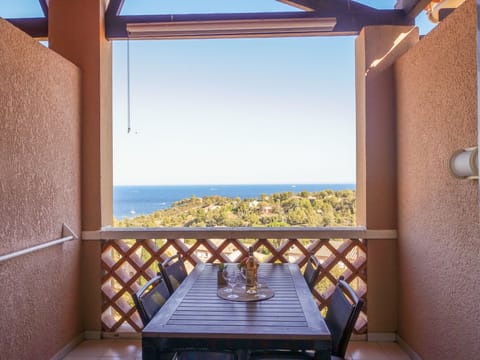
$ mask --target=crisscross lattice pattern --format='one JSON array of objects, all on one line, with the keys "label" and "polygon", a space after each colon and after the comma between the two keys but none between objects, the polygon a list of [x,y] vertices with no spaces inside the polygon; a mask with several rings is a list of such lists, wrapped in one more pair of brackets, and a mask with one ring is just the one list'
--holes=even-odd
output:
[{"label": "crisscross lattice pattern", "polygon": [[[103,299],[102,318],[103,330],[108,332],[125,331],[141,331],[142,325],[140,318],[134,307],[131,294],[158,272],[158,263],[177,253],[183,254],[188,272],[197,264],[203,262],[238,262],[248,254],[248,247],[253,245],[257,259],[261,262],[289,262],[296,263],[303,269],[310,253],[314,253],[320,261],[322,268],[313,292],[320,311],[324,314],[338,277],[342,274],[362,298],[366,299],[367,288],[366,269],[367,260],[366,240],[351,238],[344,239],[340,238],[320,239],[290,238],[291,233],[287,234],[289,238],[270,237],[278,232],[266,233],[264,237],[251,238],[253,234],[246,232],[243,239],[236,232],[234,237],[226,236],[222,238],[202,238],[205,234],[200,232],[192,239],[193,232],[184,233],[185,238],[161,238],[140,240],[136,239],[119,239],[106,241],[103,246],[101,262],[104,273],[102,281],[102,291]],[[367,323],[366,305],[356,327],[357,332],[365,332]],[[161,234],[154,233],[156,237]]]}]

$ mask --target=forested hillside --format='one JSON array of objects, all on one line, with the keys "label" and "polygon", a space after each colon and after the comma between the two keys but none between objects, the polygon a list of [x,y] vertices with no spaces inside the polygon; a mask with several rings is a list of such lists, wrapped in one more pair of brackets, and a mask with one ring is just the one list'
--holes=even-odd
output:
[{"label": "forested hillside", "polygon": [[171,208],[157,211],[151,214],[118,220],[114,220],[114,226],[121,227],[212,227],[216,226],[235,227],[257,227],[261,226],[272,227],[299,226],[355,226],[355,192],[350,190],[337,191],[325,190],[318,192],[309,192],[305,191],[297,193],[289,192],[276,193],[269,195],[264,194],[258,199],[253,199],[230,198],[218,196],[209,196],[201,198],[193,196],[174,203]]}]

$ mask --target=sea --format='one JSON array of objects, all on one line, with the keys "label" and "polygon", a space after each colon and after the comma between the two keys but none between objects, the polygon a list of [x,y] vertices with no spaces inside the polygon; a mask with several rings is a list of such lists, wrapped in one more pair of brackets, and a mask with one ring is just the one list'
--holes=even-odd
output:
[{"label": "sea", "polygon": [[355,184],[259,184],[255,185],[151,185],[147,186],[119,185],[113,187],[113,207],[114,217],[118,220],[149,214],[153,212],[171,207],[174,202],[194,196],[199,197],[218,195],[225,197],[234,198],[239,197],[243,199],[249,198],[254,199],[259,199],[263,193],[267,195],[282,192],[292,192],[297,193],[302,191],[317,192],[329,189],[334,191],[347,190],[355,190]]}]

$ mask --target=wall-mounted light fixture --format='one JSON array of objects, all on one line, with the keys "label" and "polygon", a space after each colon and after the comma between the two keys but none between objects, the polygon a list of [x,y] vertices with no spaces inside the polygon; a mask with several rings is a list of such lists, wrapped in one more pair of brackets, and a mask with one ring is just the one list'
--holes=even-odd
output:
[{"label": "wall-mounted light fixture", "polygon": [[457,178],[464,179],[478,179],[478,147],[472,147],[459,150],[453,153],[449,161],[449,168],[452,175]]},{"label": "wall-mounted light fixture", "polygon": [[128,37],[134,39],[170,39],[195,38],[249,37],[301,36],[316,35],[333,30],[336,24],[336,18],[331,18],[271,19],[214,20],[204,21],[169,21],[153,23],[131,23],[127,24]]}]

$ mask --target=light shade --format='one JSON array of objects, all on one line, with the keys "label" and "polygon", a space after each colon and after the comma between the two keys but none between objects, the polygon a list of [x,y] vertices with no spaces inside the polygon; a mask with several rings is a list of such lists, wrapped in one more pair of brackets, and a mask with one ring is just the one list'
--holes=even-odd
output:
[{"label": "light shade", "polygon": [[140,39],[170,39],[193,38],[220,38],[243,37],[268,37],[291,36],[313,36],[325,32],[332,31],[336,24],[336,18],[312,18],[290,19],[259,19],[237,20],[217,20],[195,21],[180,21],[149,23],[133,23],[127,24],[127,30],[129,38]]},{"label": "light shade", "polygon": [[478,147],[472,147],[470,148],[462,149],[455,152],[451,157],[449,161],[449,168],[452,175],[458,178],[465,179],[478,179]]}]

